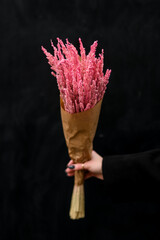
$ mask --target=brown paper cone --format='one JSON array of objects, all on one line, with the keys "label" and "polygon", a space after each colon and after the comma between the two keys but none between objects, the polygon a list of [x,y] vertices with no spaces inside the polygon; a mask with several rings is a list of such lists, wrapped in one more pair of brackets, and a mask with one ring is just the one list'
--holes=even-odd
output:
[{"label": "brown paper cone", "polygon": [[[70,158],[76,163],[83,163],[91,159],[91,155],[93,147],[93,140],[96,132],[101,106],[102,100],[97,103],[94,107],[86,111],[78,113],[71,114],[65,111],[63,107],[63,103],[61,99],[61,115],[63,130]],[[73,191],[70,212],[70,217],[73,219],[83,218],[85,214],[84,213],[84,171],[76,171],[75,174],[74,188]]]}]

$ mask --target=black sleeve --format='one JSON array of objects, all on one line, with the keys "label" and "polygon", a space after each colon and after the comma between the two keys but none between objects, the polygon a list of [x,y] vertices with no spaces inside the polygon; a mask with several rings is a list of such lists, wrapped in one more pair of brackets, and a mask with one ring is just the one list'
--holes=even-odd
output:
[{"label": "black sleeve", "polygon": [[124,155],[109,156],[105,156],[103,159],[102,168],[104,179],[105,184],[109,186],[116,184],[118,185],[121,184],[126,185],[130,184],[134,184],[144,186],[149,186],[151,187],[156,184],[160,185],[160,149],[156,149],[150,151],[139,153]]}]

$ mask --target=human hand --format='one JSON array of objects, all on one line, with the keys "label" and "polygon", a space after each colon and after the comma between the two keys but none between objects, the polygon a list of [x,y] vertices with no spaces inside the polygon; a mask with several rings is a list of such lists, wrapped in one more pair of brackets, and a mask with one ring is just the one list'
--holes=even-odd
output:
[{"label": "human hand", "polygon": [[105,178],[103,178],[102,169],[102,163],[103,159],[99,154],[94,151],[92,151],[92,153],[91,160],[88,161],[83,164],[81,163],[74,164],[73,160],[70,160],[65,171],[68,177],[69,176],[74,176],[75,171],[78,170],[85,170],[85,179],[87,179],[91,177],[95,177],[102,180]]}]

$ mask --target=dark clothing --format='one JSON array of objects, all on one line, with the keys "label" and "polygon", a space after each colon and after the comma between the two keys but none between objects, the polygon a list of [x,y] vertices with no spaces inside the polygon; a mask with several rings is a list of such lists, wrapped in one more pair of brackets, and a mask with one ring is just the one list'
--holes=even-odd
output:
[{"label": "dark clothing", "polygon": [[160,185],[160,149],[156,149],[154,150],[148,151],[140,153],[130,154],[124,155],[108,156],[104,157],[102,166],[104,179],[106,184],[108,185],[117,184],[123,184],[125,185],[132,184],[136,186],[140,185],[146,187],[146,184],[148,184],[148,187],[154,187],[154,185]]},{"label": "dark clothing", "polygon": [[104,157],[102,166],[105,186],[105,192],[107,195],[109,207],[109,211],[107,212],[108,224],[108,228],[116,237],[113,239],[122,239],[117,236],[125,236],[127,237],[124,239],[160,239],[159,221],[160,213],[160,198],[159,194],[160,184],[160,149],[157,149],[145,152],[133,154],[112,156],[108,156]]}]

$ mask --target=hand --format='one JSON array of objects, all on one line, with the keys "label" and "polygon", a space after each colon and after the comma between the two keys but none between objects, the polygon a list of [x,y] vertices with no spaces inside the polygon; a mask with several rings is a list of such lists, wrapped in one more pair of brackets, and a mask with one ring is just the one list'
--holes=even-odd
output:
[{"label": "hand", "polygon": [[73,160],[69,160],[71,161],[67,164],[67,167],[65,171],[68,177],[69,176],[74,176],[75,171],[78,170],[84,170],[86,171],[85,175],[85,179],[87,179],[91,177],[95,177],[102,180],[104,179],[102,173],[102,164],[103,158],[98,154],[94,151],[92,151],[92,153],[91,160],[88,161],[84,163],[84,165],[81,163],[74,164]]}]

